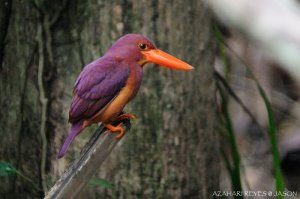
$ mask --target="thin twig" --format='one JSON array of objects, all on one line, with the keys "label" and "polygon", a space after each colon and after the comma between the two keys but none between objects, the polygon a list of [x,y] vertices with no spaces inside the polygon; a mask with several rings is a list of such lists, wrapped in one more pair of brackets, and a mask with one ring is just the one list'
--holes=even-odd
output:
[{"label": "thin twig", "polygon": [[39,59],[38,64],[38,82],[39,98],[42,108],[41,112],[41,116],[40,133],[42,141],[42,145],[41,166],[41,175],[43,191],[47,193],[46,179],[45,168],[46,164],[47,148],[47,139],[45,129],[46,124],[46,120],[47,106],[48,100],[45,95],[45,92],[43,82],[44,59],[43,46],[42,26],[42,24],[38,24],[37,38],[38,46]]},{"label": "thin twig", "polygon": [[260,126],[256,119],[255,118],[255,117],[242,101],[235,93],[228,83],[226,81],[222,76],[221,74],[216,71],[214,73],[215,77],[219,80],[227,91],[233,98],[242,108],[248,115],[251,119],[253,123],[254,122],[259,128]]},{"label": "thin twig", "polygon": [[56,11],[54,15],[49,22],[50,27],[51,26],[55,24],[61,15],[63,10],[66,8],[68,0],[63,0],[59,7]]},{"label": "thin twig", "polygon": [[[41,113],[40,136],[41,134],[42,144],[41,161],[40,165],[41,169],[41,182],[44,193],[48,192],[47,191],[46,176],[45,166],[46,168],[47,154],[47,144],[46,130],[47,112],[47,108],[48,100],[45,94],[44,86],[43,81],[43,76],[45,61],[43,48],[44,48],[43,40],[45,39],[46,42],[45,46],[48,54],[49,59],[50,67],[54,65],[54,61],[52,47],[52,42],[51,27],[58,19],[61,15],[63,9],[65,8],[67,0],[64,0],[62,4],[59,8],[55,14],[53,18],[49,19],[49,14],[45,10],[44,4],[41,1],[35,0],[32,3],[39,12],[41,16],[41,21],[38,25],[37,35],[38,51],[39,58],[38,65],[38,83],[39,97],[42,108]],[[45,38],[43,36],[43,31],[45,34]]]}]

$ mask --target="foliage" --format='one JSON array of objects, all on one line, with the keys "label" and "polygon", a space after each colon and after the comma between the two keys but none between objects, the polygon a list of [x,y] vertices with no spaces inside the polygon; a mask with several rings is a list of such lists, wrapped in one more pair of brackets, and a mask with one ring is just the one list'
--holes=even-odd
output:
[{"label": "foliage", "polygon": [[17,171],[15,167],[14,167],[10,164],[6,162],[2,161],[0,161],[0,176],[7,176],[12,175],[17,173]]},{"label": "foliage", "polygon": [[[221,103],[222,113],[221,121],[224,128],[221,132],[225,132],[225,135],[228,139],[230,145],[232,161],[231,162],[225,153],[224,150],[221,150],[221,153],[224,159],[226,166],[231,178],[231,182],[233,191],[242,191],[242,187],[240,171],[240,157],[235,137],[235,135],[233,127],[232,122],[228,108],[228,102],[221,84],[225,85],[227,83],[223,81],[217,81],[217,88],[221,96],[222,105]],[[220,55],[225,68],[225,77],[227,80],[230,70],[230,66],[229,61],[225,53],[225,45],[223,41],[222,43],[223,38],[221,33],[217,27],[215,25],[214,29],[215,35],[217,39],[218,49],[220,51]],[[237,198],[243,198],[243,196],[234,196]]]},{"label": "foliage", "polygon": [[[254,73],[250,73],[255,81],[256,84],[259,92],[263,100],[267,110],[268,116],[268,130],[270,138],[271,145],[273,157],[273,167],[274,165],[275,175],[276,191],[282,193],[284,192],[284,182],[282,173],[280,164],[281,166],[279,151],[278,149],[276,136],[277,132],[277,128],[275,123],[274,116],[270,101],[269,100],[265,92],[253,74]],[[279,198],[284,198],[280,194],[276,197]]]},{"label": "foliage", "polygon": [[29,178],[24,175],[19,171],[12,165],[9,163],[4,161],[0,161],[0,177],[2,177],[12,175],[17,175],[24,179],[26,181],[31,183],[35,189],[40,191],[40,189],[37,185],[36,183],[35,183]]},{"label": "foliage", "polygon": [[[216,35],[219,50],[225,69],[225,78],[227,78],[230,71],[230,65],[227,57],[225,53],[225,48],[227,48],[233,52],[235,56],[239,58],[243,63],[251,77],[255,82],[257,88],[266,108],[268,115],[268,131],[270,138],[272,152],[273,158],[273,165],[275,172],[275,177],[276,191],[283,193],[284,189],[284,182],[282,173],[280,165],[281,165],[280,160],[279,150],[278,149],[276,136],[277,132],[277,128],[275,123],[274,116],[271,104],[264,90],[255,76],[250,69],[250,67],[226,44],[222,35],[222,34],[216,25],[214,27],[215,37]],[[240,160],[237,146],[236,145],[235,138],[232,126],[232,123],[228,109],[227,99],[221,87],[219,82],[224,83],[224,81],[218,81],[217,85],[221,95],[222,105],[222,111],[224,115],[225,121],[223,121],[225,124],[226,130],[228,134],[230,142],[231,151],[233,159],[233,165],[231,166],[226,154],[222,151],[225,161],[226,165],[231,177],[232,185],[234,191],[242,190],[241,182],[240,176],[239,168],[240,166]],[[284,198],[280,194],[276,197],[279,199]],[[239,101],[238,104],[243,105]],[[229,90],[229,94],[233,95],[232,94]],[[235,98],[237,96],[232,96]],[[253,115],[248,115],[251,117]]]},{"label": "foliage", "polygon": [[109,181],[101,178],[97,178],[96,177],[92,178],[89,182],[89,185],[94,186],[100,186],[104,188],[112,188],[113,186],[113,184]]},{"label": "foliage", "polygon": [[[240,157],[236,141],[234,132],[230,115],[228,108],[228,102],[225,96],[220,84],[216,84],[218,85],[218,89],[220,93],[222,100],[222,106],[223,120],[222,122],[225,128],[225,134],[228,139],[230,146],[231,149],[232,163],[231,162],[223,150],[221,152],[230,175],[232,184],[233,191],[242,191],[242,187],[240,171]],[[243,198],[243,196],[241,196],[237,195],[236,198]]]}]

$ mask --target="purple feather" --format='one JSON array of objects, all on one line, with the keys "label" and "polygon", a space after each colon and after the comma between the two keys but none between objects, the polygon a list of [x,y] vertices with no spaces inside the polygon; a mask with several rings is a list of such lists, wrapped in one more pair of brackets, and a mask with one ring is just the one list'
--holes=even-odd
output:
[{"label": "purple feather", "polygon": [[76,136],[77,135],[79,134],[82,129],[82,123],[84,122],[76,122],[78,123],[73,123],[70,129],[69,130],[67,138],[66,138],[64,143],[60,149],[58,156],[58,158],[59,158],[63,157],[68,148]]},{"label": "purple feather", "polygon": [[121,62],[118,62],[109,57],[103,57],[99,59],[86,66],[80,74],[75,84],[74,92],[74,96],[72,100],[69,115],[69,121],[74,122],[92,117],[96,113],[102,110],[120,91],[125,85],[129,75],[130,69],[129,65]]},{"label": "purple feather", "polygon": [[[141,35],[135,34],[128,34],[121,38],[106,52],[104,56],[96,60],[84,67],[77,79],[74,87],[73,96],[69,113],[69,121],[72,125],[68,133],[68,135],[64,143],[59,152],[58,158],[60,158],[64,155],[72,141],[83,129],[84,121],[87,121],[100,112],[105,109],[106,105],[113,101],[125,86],[130,74],[136,78],[136,82],[130,95],[129,100],[134,97],[138,90],[142,80],[142,67],[138,63],[143,57],[138,46],[138,42],[146,42],[152,49],[155,46],[146,38]],[[124,107],[120,107],[120,113]]]}]

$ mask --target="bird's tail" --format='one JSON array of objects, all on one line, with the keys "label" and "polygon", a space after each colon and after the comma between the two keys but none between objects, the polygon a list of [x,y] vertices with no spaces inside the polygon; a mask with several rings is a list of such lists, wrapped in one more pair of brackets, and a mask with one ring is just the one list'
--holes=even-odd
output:
[{"label": "bird's tail", "polygon": [[71,128],[69,130],[67,137],[64,142],[64,143],[60,149],[60,150],[58,154],[58,159],[64,156],[64,155],[72,142],[76,136],[77,135],[80,133],[83,128],[82,129],[83,123],[84,122],[80,121],[79,122],[72,124]]}]

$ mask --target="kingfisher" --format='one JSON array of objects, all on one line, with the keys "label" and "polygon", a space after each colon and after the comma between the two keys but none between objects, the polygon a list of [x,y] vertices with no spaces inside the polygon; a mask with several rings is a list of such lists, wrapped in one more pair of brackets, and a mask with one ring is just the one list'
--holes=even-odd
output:
[{"label": "kingfisher", "polygon": [[75,137],[84,129],[92,124],[101,122],[104,126],[112,132],[119,132],[116,136],[119,140],[125,133],[121,123],[117,125],[113,125],[125,119],[132,119],[136,116],[131,113],[124,113],[123,109],[127,103],[135,97],[141,85],[143,73],[142,69],[145,64],[151,62],[163,66],[175,69],[186,70],[190,70],[194,68],[187,63],[157,48],[150,39],[145,36],[138,34],[126,34],[117,40],[107,51],[103,56],[85,66],[79,75],[74,85],[73,96],[69,112],[69,121],[71,124],[68,134],[58,154],[58,158],[62,158]]}]

